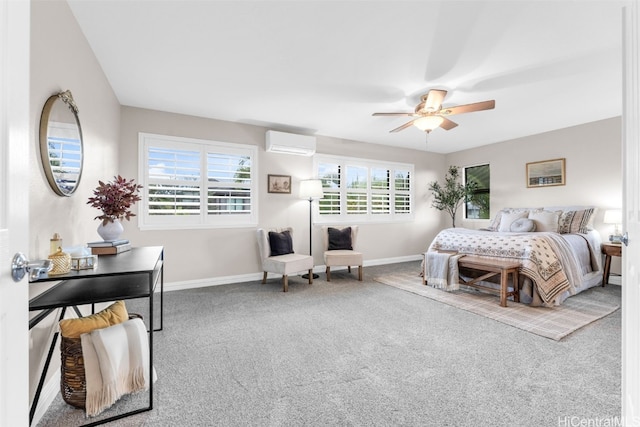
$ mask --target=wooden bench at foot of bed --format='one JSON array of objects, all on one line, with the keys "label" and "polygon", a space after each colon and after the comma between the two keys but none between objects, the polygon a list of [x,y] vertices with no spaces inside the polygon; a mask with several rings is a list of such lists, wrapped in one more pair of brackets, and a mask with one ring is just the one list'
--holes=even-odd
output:
[{"label": "wooden bench at foot of bed", "polygon": [[[484,258],[475,256],[466,255],[458,259],[458,267],[478,271],[485,273],[478,277],[466,281],[460,278],[460,283],[464,285],[495,293],[499,293],[500,297],[500,304],[503,308],[507,306],[507,297],[512,296],[514,301],[519,302],[518,272],[519,264],[520,263],[508,260]],[[497,275],[500,275],[500,290],[477,283]],[[513,286],[511,291],[509,291],[508,282],[508,277],[511,273]]]}]

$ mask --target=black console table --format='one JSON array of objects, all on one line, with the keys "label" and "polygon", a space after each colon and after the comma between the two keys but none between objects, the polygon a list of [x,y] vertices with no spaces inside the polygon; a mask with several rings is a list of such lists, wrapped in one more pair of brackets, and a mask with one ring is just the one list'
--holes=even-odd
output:
[{"label": "black console table", "polygon": [[[67,308],[72,307],[78,316],[82,316],[77,306],[92,304],[92,314],[95,310],[94,304],[128,299],[147,298],[149,303],[149,372],[151,377],[153,370],[153,332],[163,330],[163,277],[164,249],[160,246],[155,247],[140,247],[115,255],[104,255],[99,257],[97,267],[89,270],[72,271],[67,274],[41,277],[32,282],[58,281],[60,282],[29,301],[29,311],[41,311],[29,321],[29,329],[31,329],[58,308],[62,308],[59,320],[63,319]],[[30,411],[30,424],[33,418],[58,336],[58,331],[53,336],[47,357]],[[153,381],[150,381],[148,407],[142,408],[96,421],[85,425],[90,426],[101,424],[135,414],[153,409]],[[155,328],[153,315],[154,294],[160,284],[160,312],[159,327]]]}]

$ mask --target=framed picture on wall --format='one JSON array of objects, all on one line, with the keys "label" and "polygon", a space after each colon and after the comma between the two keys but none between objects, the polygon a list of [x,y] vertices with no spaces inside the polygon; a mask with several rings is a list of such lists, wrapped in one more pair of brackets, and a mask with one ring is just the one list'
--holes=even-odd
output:
[{"label": "framed picture on wall", "polygon": [[268,193],[274,193],[291,194],[291,176],[285,175],[276,175],[268,174]]},{"label": "framed picture on wall", "polygon": [[559,158],[561,159],[556,159],[527,163],[526,167],[527,188],[565,185],[565,158]]}]

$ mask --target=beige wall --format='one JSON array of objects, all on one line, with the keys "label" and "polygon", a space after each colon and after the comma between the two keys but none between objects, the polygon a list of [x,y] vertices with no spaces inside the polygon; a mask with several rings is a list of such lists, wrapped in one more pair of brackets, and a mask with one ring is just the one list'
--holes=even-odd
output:
[{"label": "beige wall", "polygon": [[[621,118],[617,117],[573,127],[494,144],[450,154],[445,157],[448,165],[466,166],[489,163],[491,176],[491,214],[492,218],[501,209],[507,207],[533,207],[579,205],[594,205],[599,208],[595,220],[595,225],[605,241],[613,230],[611,226],[602,224],[604,212],[607,208],[622,208],[622,155]],[[549,187],[533,188],[526,188],[525,171],[526,163],[551,159],[566,158],[566,185]],[[456,223],[471,228],[478,228],[486,225],[489,221],[464,221],[460,212]],[[620,259],[614,259],[611,272],[620,273]]]},{"label": "beige wall", "polygon": [[[255,145],[259,147],[258,165],[259,193],[259,227],[266,228],[292,226],[294,230],[294,250],[308,254],[309,240],[309,203],[297,197],[300,180],[313,178],[312,157],[267,153],[264,149],[266,128],[255,126],[122,106],[120,162],[120,172],[127,178],[138,178],[138,133],[143,132],[227,142]],[[166,266],[165,277],[167,282],[204,282],[214,279],[238,280],[261,271],[254,228],[152,231],[138,229],[136,217],[130,223],[125,222],[125,235],[136,245],[165,245]],[[416,256],[423,251],[440,226],[441,215],[428,204],[427,183],[442,174],[444,156],[406,149],[391,150],[387,147],[320,136],[317,140],[317,153],[338,154],[347,156],[415,164],[416,221],[407,223],[362,225],[359,235],[359,246],[367,262],[372,263]],[[267,174],[292,175],[292,193],[288,195],[268,193],[266,184]],[[320,229],[316,226],[313,230],[313,254],[317,265],[323,265]]]},{"label": "beige wall", "polygon": [[[30,151],[33,165],[30,178],[30,202],[31,234],[30,256],[35,257],[47,257],[49,247],[49,240],[55,231],[60,233],[65,245],[85,243],[100,238],[95,231],[99,223],[92,220],[100,212],[85,204],[97,184],[98,179],[107,179],[118,172],[117,160],[120,113],[120,105],[69,8],[65,1],[35,1],[32,5],[31,76],[31,126],[32,134]],[[40,160],[38,136],[40,116],[45,102],[50,96],[66,89],[70,89],[78,106],[84,141],[84,169],[78,190],[70,197],[61,197],[55,194],[48,185]]]},{"label": "beige wall", "polygon": [[[95,231],[98,224],[93,219],[99,212],[87,206],[86,201],[99,180],[117,174],[118,138],[119,134],[120,106],[93,53],[65,1],[33,1],[31,7],[31,92],[30,97],[31,111],[29,156],[31,165],[29,207],[30,240],[29,255],[31,259],[47,258],[50,238],[56,232],[61,234],[64,245],[81,244],[100,238]],[[83,175],[78,190],[70,197],[60,197],[51,190],[44,174],[40,159],[39,146],[39,124],[41,112],[45,102],[50,96],[66,89],[70,89],[79,108],[79,116],[83,132],[85,154]],[[39,375],[41,364],[48,348],[48,340],[57,315],[53,314],[31,331],[30,368],[30,391],[33,396]],[[52,284],[29,285],[31,298]],[[50,374],[56,370],[60,358],[54,352],[53,365]]]}]

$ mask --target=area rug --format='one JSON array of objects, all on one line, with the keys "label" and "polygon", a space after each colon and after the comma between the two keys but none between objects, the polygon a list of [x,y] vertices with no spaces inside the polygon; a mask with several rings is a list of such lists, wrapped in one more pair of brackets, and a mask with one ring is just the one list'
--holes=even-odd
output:
[{"label": "area rug", "polygon": [[620,308],[620,302],[618,296],[599,287],[590,289],[566,300],[559,306],[553,307],[530,307],[529,305],[508,301],[508,307],[500,307],[498,296],[472,290],[468,291],[464,290],[449,292],[423,285],[421,277],[414,273],[399,273],[393,275],[377,277],[373,279],[380,283],[391,286],[483,316],[529,332],[538,335],[558,341],[573,332],[601,318],[606,316]]}]

